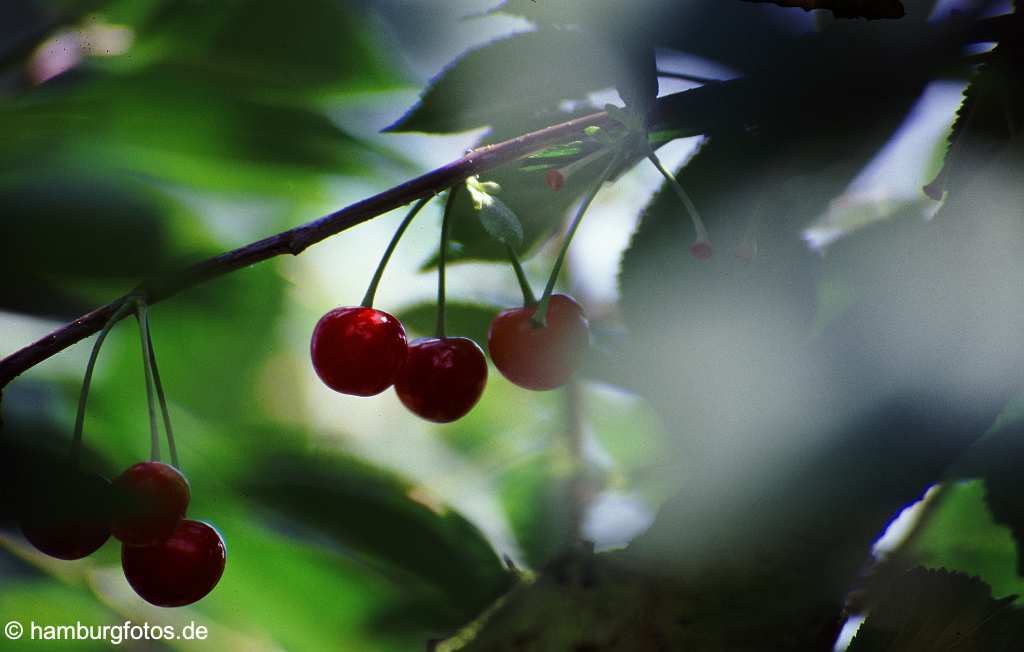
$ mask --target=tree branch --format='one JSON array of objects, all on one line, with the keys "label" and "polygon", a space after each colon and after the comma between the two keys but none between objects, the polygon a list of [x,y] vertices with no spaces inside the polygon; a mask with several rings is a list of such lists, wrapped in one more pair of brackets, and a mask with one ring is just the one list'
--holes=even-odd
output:
[{"label": "tree branch", "polygon": [[143,283],[132,292],[88,313],[1,360],[0,365],[0,390],[23,372],[83,339],[99,331],[128,296],[143,295],[150,304],[169,298],[184,290],[244,267],[284,254],[297,255],[313,244],[422,197],[439,192],[471,176],[497,167],[551,144],[569,139],[589,126],[604,124],[609,120],[604,112],[598,112],[536,131],[496,144],[474,150],[460,159],[313,221],[197,263],[177,274]]},{"label": "tree branch", "polygon": [[836,18],[892,19],[901,18],[906,14],[901,0],[743,0],[754,3],[770,3],[785,7],[801,8],[805,11],[820,10],[830,10]]},{"label": "tree branch", "polygon": [[[599,112],[547,127],[497,144],[475,149],[458,160],[313,221],[200,262],[178,273],[143,283],[132,292],[92,311],[61,327],[33,343],[0,360],[0,390],[21,373],[100,330],[126,298],[141,294],[151,304],[171,297],[184,290],[244,267],[284,254],[296,255],[315,243],[415,200],[443,190],[473,175],[485,172],[552,144],[576,138],[586,127],[608,125],[607,113]],[[677,137],[707,133],[717,126],[746,124],[758,108],[749,101],[751,78],[722,81],[658,98],[651,120],[652,127],[683,126]],[[936,38],[965,42],[1000,39],[1018,32],[1021,18],[1016,13],[961,25],[954,21],[936,27]],[[879,9],[888,0],[744,0],[748,2],[774,2],[781,5],[828,9],[838,12],[854,7]],[[773,79],[757,80],[760,86],[770,90]],[[942,33],[951,27],[952,33]]]}]

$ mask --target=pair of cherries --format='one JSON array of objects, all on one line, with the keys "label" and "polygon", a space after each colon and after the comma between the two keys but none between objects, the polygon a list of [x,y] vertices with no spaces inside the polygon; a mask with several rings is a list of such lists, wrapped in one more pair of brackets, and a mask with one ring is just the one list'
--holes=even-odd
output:
[{"label": "pair of cherries", "polygon": [[372,307],[339,307],[326,313],[315,326],[311,341],[311,357],[315,371],[327,386],[341,393],[360,396],[377,395],[393,385],[399,398],[406,407],[422,418],[441,423],[454,421],[469,412],[479,399],[486,385],[487,367],[482,351],[472,340],[462,337],[438,337],[422,338],[409,342],[401,321],[389,314]]},{"label": "pair of cherries", "polygon": [[[330,311],[321,318],[314,329],[311,342],[311,356],[315,371],[325,384],[338,392],[362,396],[376,395],[393,385],[402,403],[414,413],[428,420],[443,423],[454,421],[468,413],[480,398],[486,383],[487,367],[483,352],[475,342],[465,337],[429,337],[408,342],[404,328],[399,320],[388,313],[368,307],[341,307]],[[578,367],[589,340],[589,328],[580,306],[569,296],[557,294],[550,296],[545,327],[533,324],[534,306],[504,310],[492,321],[488,336],[488,347],[493,361],[501,373],[513,383],[531,390],[553,389],[565,384]]]},{"label": "pair of cherries", "polygon": [[210,592],[221,579],[226,560],[226,547],[220,534],[208,524],[184,518],[191,497],[188,481],[176,468],[159,462],[142,462],[130,467],[111,483],[101,477],[72,470],[33,493],[21,521],[21,529],[30,543],[45,554],[64,560],[81,559],[98,550],[112,534],[122,542],[122,566],[126,579],[139,596],[158,607],[179,607],[196,602]]}]

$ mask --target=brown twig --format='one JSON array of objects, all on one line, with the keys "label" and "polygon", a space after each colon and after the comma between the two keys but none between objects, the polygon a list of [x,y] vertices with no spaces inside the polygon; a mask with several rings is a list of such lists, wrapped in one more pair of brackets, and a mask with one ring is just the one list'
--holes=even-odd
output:
[{"label": "brown twig", "polygon": [[901,0],[743,0],[747,2],[776,4],[783,7],[800,8],[805,11],[820,10],[830,10],[836,18],[897,19],[905,16],[905,10]]},{"label": "brown twig", "polygon": [[156,279],[138,286],[133,292],[96,309],[61,327],[0,361],[0,389],[28,369],[100,330],[126,298],[133,295],[143,295],[150,305],[173,296],[186,289],[250,265],[284,254],[297,255],[313,244],[417,199],[443,190],[471,176],[494,168],[551,144],[568,139],[589,126],[603,124],[609,119],[603,111],[555,125],[496,144],[480,148],[451,163],[313,221],[197,263],[176,275]]}]

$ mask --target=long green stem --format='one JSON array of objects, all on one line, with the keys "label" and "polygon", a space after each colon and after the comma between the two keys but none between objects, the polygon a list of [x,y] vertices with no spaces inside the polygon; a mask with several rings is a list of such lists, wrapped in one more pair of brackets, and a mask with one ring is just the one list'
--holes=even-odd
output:
[{"label": "long green stem", "polygon": [[157,421],[154,393],[154,384],[152,370],[152,356],[150,347],[145,304],[141,300],[136,303],[136,317],[139,324],[143,358],[151,440],[151,448],[150,457],[151,461],[160,461],[159,431]]},{"label": "long green stem", "polygon": [[708,234],[698,211],[696,207],[688,195],[672,173],[665,168],[653,150],[648,147],[647,158],[650,160],[669,183],[688,212],[694,225],[698,242],[705,242],[709,241]]},{"label": "long green stem", "polygon": [[99,333],[90,355],[86,369],[80,394],[73,434],[71,449],[71,461],[72,467],[77,467],[81,455],[82,437],[87,400],[96,361],[104,340],[117,322],[126,315],[131,312],[134,307],[134,299],[130,298],[125,300],[106,323]]},{"label": "long green stem", "polygon": [[449,188],[449,193],[445,203],[442,221],[441,236],[438,264],[437,316],[435,332],[435,337],[442,338],[446,337],[446,309],[445,305],[446,299],[445,289],[446,285],[446,264],[449,245],[451,224],[451,215],[456,195],[461,183]]},{"label": "long green stem", "polygon": [[513,247],[506,244],[506,249],[515,273],[523,295],[524,305],[526,307],[535,305],[537,301],[517,255]]},{"label": "long green stem", "polygon": [[170,415],[157,364],[157,359],[152,340],[152,331],[150,327],[148,309],[145,313],[146,336],[149,347],[149,352],[152,375],[162,415],[171,464],[180,470],[180,465],[174,438]]},{"label": "long green stem", "polygon": [[531,319],[532,323],[538,327],[546,327],[546,317],[548,305],[572,240],[581,222],[584,215],[600,189],[622,159],[622,152],[618,150],[604,170],[596,180],[593,186],[581,202],[565,236],[557,258],[553,267],[543,294]]},{"label": "long green stem", "polygon": [[423,207],[432,199],[434,195],[429,195],[416,202],[398,227],[387,247],[375,271],[361,304],[365,307],[372,307],[377,289],[385,269],[398,243],[413,220]]}]

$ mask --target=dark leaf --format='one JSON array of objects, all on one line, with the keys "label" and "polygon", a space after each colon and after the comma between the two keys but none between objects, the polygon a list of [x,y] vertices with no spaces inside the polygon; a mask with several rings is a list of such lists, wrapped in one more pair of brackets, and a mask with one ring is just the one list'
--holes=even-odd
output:
[{"label": "dark leaf", "polygon": [[54,168],[11,168],[0,177],[0,271],[8,276],[29,268],[52,279],[68,277],[122,279],[126,284],[159,271],[174,258],[164,220],[182,209],[166,196],[137,181],[67,168],[60,169]]},{"label": "dark leaf", "polygon": [[507,37],[466,53],[433,79],[416,106],[386,130],[396,132],[458,132],[484,126],[500,126],[503,132],[534,121],[539,113],[549,113],[565,99],[583,99],[589,92],[613,86],[619,65],[599,43],[580,32],[545,29]]},{"label": "dark leaf", "polygon": [[264,0],[236,0],[222,3],[163,2],[156,11],[140,20],[137,49],[158,48],[176,62],[198,67],[235,85],[243,85],[282,101],[293,103],[322,97],[324,92],[348,93],[399,87],[400,82],[367,29],[359,4],[340,0],[312,0],[303,4],[301,11],[288,5]]},{"label": "dark leaf", "polygon": [[658,84],[657,67],[654,48],[646,44],[639,44],[631,47],[623,46],[623,58],[626,65],[620,69],[623,76],[616,83],[616,88],[626,107],[646,120],[652,110],[658,94]]},{"label": "dark leaf", "polygon": [[280,456],[253,465],[253,472],[245,482],[247,492],[257,502],[278,510],[289,519],[327,535],[344,550],[374,564],[382,564],[386,572],[414,578],[439,591],[448,606],[454,623],[471,618],[510,587],[512,579],[484,537],[474,526],[429,494],[428,488],[415,486],[355,459],[332,457],[319,453],[316,457]]},{"label": "dark leaf", "polygon": [[885,652],[889,650],[939,650],[966,649],[990,652],[1009,652],[1017,650],[1024,639],[1024,612],[1012,605],[1013,598],[998,600],[992,599],[990,588],[982,581],[962,574],[917,568],[898,578],[887,588],[849,648],[849,652]]},{"label": "dark leaf", "polygon": [[956,192],[976,171],[984,166],[998,149],[1010,141],[1016,132],[1024,127],[1024,87],[1005,45],[1000,45],[990,53],[988,61],[979,68],[967,89],[953,125],[943,166],[934,179],[922,189],[932,199],[940,200],[947,191]]}]

